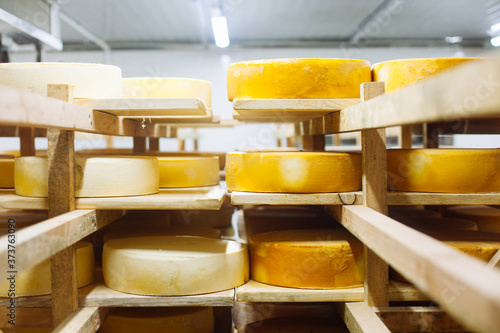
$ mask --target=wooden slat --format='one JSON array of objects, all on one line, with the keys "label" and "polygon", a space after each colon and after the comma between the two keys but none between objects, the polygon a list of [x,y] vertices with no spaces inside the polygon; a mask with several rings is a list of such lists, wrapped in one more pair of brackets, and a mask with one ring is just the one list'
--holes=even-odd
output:
[{"label": "wooden slat", "polygon": [[439,304],[457,320],[473,331],[484,332],[494,332],[500,325],[500,272],[490,268],[480,261],[387,217],[369,208],[361,206],[344,206],[342,214],[342,224],[364,243],[405,277]]},{"label": "wooden slat", "polygon": [[401,140],[400,144],[401,148],[411,148],[412,146],[412,137],[411,126],[409,125],[405,125],[401,126],[401,134],[400,136]]},{"label": "wooden slat", "polygon": [[441,193],[430,193],[408,192],[388,192],[388,204],[391,205],[494,205],[500,203],[500,193],[487,193],[465,194]]},{"label": "wooden slat", "polygon": [[[330,205],[353,204],[361,204],[363,199],[362,192],[327,193],[300,194],[278,193],[263,193],[241,192],[235,191],[231,193],[231,203],[234,205],[310,205]],[[0,196],[0,205],[2,205],[2,200]]]},{"label": "wooden slat", "polygon": [[500,251],[499,249],[496,253],[488,263],[488,266],[492,267],[496,267],[500,268]]},{"label": "wooden slat", "polygon": [[34,156],[35,154],[35,128],[23,127],[19,129],[20,143],[20,152],[21,156]]},{"label": "wooden slat", "polygon": [[411,333],[428,332],[469,332],[466,330],[452,318],[441,309],[437,307],[382,307],[378,308],[376,307],[372,310],[381,318],[385,325],[389,328],[391,332],[407,332]]},{"label": "wooden slat", "polygon": [[148,138],[149,144],[149,151],[154,152],[159,152],[160,148],[160,139],[158,138],[150,137]]},{"label": "wooden slat", "polygon": [[110,308],[88,307],[84,307],[79,309],[66,318],[59,326],[54,329],[53,333],[93,333],[97,331],[108,315],[110,311]]},{"label": "wooden slat", "polygon": [[372,308],[361,302],[357,302],[355,303],[344,303],[340,304],[340,313],[350,333],[389,333],[391,332],[377,315]]},{"label": "wooden slat", "polygon": [[146,148],[146,137],[134,137],[133,140],[133,153],[138,154],[145,153],[147,149]]}]

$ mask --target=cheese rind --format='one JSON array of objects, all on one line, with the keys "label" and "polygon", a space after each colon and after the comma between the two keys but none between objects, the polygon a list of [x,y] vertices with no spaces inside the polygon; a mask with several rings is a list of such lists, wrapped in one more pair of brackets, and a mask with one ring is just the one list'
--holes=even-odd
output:
[{"label": "cheese rind", "polygon": [[211,157],[158,157],[159,165],[160,182],[159,186],[162,188],[171,188],[198,187],[216,185],[219,183],[219,164],[218,157],[215,156]]},{"label": "cheese rind", "polygon": [[456,206],[447,208],[446,212],[446,216],[461,218],[473,221],[477,224],[479,231],[492,232],[500,233],[500,209],[495,208],[487,206],[475,205],[470,206]]},{"label": "cheese rind", "polygon": [[140,77],[136,78],[123,78],[123,98],[198,98],[203,101],[207,108],[211,108],[211,82],[203,80],[184,78],[150,77]]},{"label": "cheese rind", "polygon": [[[22,272],[16,276],[16,280],[15,291],[16,297],[42,295],[51,293],[51,271],[50,260],[48,259],[39,264]],[[90,242],[82,241],[76,243],[77,278],[78,288],[89,284],[93,282],[94,278],[95,261],[93,247]],[[0,297],[7,297],[9,292],[10,282],[5,280],[0,286]]]},{"label": "cheese rind", "polygon": [[434,74],[443,71],[471,60],[478,60],[479,58],[426,58],[422,59],[405,59],[388,61],[374,64],[372,70],[373,81],[381,82],[385,82],[385,89],[386,93],[393,91],[419,81],[433,75]]},{"label": "cheese rind", "polygon": [[387,151],[388,189],[399,191],[450,193],[480,193],[500,191],[500,154],[500,150],[496,149],[444,149],[391,149]]},{"label": "cheese rind", "polygon": [[202,294],[230,289],[241,285],[248,280],[248,258],[246,245],[235,242],[201,237],[181,236],[153,236],[118,239],[111,240],[105,243],[103,250],[103,270],[105,283],[108,287],[123,292],[142,295],[185,295]]},{"label": "cheese rind", "polygon": [[360,98],[360,83],[371,81],[370,63],[366,60],[315,58],[304,58],[302,59],[275,59],[248,61],[231,64],[228,69],[227,80],[227,92],[229,101],[236,99],[294,99],[317,98]]},{"label": "cheese rind", "polygon": [[121,69],[115,66],[99,64],[81,63],[6,63],[0,64],[0,85],[8,86],[19,89],[25,89],[37,94],[47,95],[47,84],[68,84],[74,86],[74,98],[114,99],[115,98],[121,98],[122,92],[122,84]]},{"label": "cheese rind", "polygon": [[178,308],[167,307],[159,308],[149,308],[115,308],[108,316],[99,329],[99,333],[134,333],[138,332],[159,333],[169,332],[184,333],[212,333],[214,328],[214,322],[213,309],[210,307],[200,307]]},{"label": "cheese rind", "polygon": [[357,287],[363,284],[364,274],[363,251],[363,244],[345,229],[309,229],[307,230],[291,230],[277,231],[253,235],[249,239],[250,248],[251,278],[256,281],[277,286],[301,288],[328,289]]},{"label": "cheese rind", "polygon": [[0,188],[14,188],[14,158],[0,158]]},{"label": "cheese rind", "polygon": [[311,152],[253,153],[233,152],[227,154],[226,169],[226,183],[229,191],[308,193],[356,191],[361,189],[361,155],[356,153],[327,153]]},{"label": "cheese rind", "polygon": [[[159,171],[158,160],[154,157],[134,157],[130,156],[124,157],[120,156],[106,157],[93,157],[75,156],[75,197],[107,197],[120,196],[143,195],[159,192]],[[15,163],[15,190],[17,195],[37,197],[48,197],[48,159],[41,157],[18,157]]]}]

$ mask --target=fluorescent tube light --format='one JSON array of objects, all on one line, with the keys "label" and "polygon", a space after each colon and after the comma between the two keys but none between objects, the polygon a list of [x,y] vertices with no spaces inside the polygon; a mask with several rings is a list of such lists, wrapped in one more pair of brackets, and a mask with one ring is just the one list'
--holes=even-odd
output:
[{"label": "fluorescent tube light", "polygon": [[223,16],[213,16],[211,20],[214,36],[216,45],[220,48],[224,48],[228,46],[230,43],[228,32],[227,21],[225,17]]}]

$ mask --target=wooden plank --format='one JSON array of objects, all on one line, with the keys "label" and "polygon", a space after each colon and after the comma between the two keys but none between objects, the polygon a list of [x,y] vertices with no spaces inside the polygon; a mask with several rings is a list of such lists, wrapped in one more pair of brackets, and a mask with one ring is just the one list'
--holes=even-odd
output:
[{"label": "wooden plank", "polygon": [[401,139],[401,143],[400,141],[401,148],[411,148],[412,146],[412,137],[411,126],[409,125],[404,125],[402,126],[401,127],[401,133],[400,137]]},{"label": "wooden plank", "polygon": [[22,127],[19,129],[20,143],[20,152],[21,156],[34,156],[35,154],[35,130],[34,128],[26,127]]},{"label": "wooden plank", "polygon": [[51,308],[26,308],[16,307],[15,316],[15,325],[10,324],[8,321],[11,320],[10,313],[10,309],[6,307],[0,307],[0,329],[13,329],[21,327],[25,328],[28,327],[52,327],[52,323]]},{"label": "wooden plank", "polygon": [[389,333],[391,332],[377,315],[372,308],[361,302],[354,303],[340,303],[339,308],[340,314],[344,321],[344,322],[351,333]]},{"label": "wooden plank", "polygon": [[[386,140],[386,130],[385,129],[374,129],[361,131],[362,162],[362,175],[363,205],[383,214],[387,214],[387,163]],[[388,266],[385,262],[366,246],[364,248],[365,278],[364,282],[365,294],[365,303],[369,306],[388,306],[388,285],[389,281],[388,274],[389,270]],[[360,94],[362,103],[385,93],[385,84],[381,82],[362,83]]]},{"label": "wooden plank", "polygon": [[500,325],[500,271],[492,269],[477,259],[471,257],[436,240],[385,216],[369,208],[361,206],[343,206],[342,224],[364,243],[399,272],[407,279],[437,302],[458,321],[471,330],[481,332],[494,332]]},{"label": "wooden plank", "polygon": [[500,251],[499,249],[496,253],[488,263],[488,266],[491,267],[496,267],[500,268]]},{"label": "wooden plank", "polygon": [[443,193],[397,192],[388,192],[388,204],[391,205],[495,205],[500,203],[500,193],[481,193],[465,194]]},{"label": "wooden plank", "polygon": [[411,306],[409,307],[376,307],[372,309],[382,320],[392,332],[409,332],[413,333],[424,332],[469,332],[466,330],[452,318],[440,308],[436,307],[423,307]]},{"label": "wooden plank", "polygon": [[77,310],[78,306],[77,278],[76,259],[76,245],[72,245],[55,254],[51,259],[51,284],[52,292],[51,296],[52,300],[52,318],[54,326],[58,325],[73,312]]},{"label": "wooden plank", "polygon": [[325,151],[325,136],[323,135],[315,135],[313,136],[312,137],[312,150],[315,151]]},{"label": "wooden plank", "polygon": [[[246,192],[241,192],[235,191],[231,193],[231,203],[234,205],[326,205],[357,204],[361,204],[363,199],[362,192],[326,193],[301,194],[279,193],[268,193]],[[0,206],[2,206],[3,201],[0,195]]]},{"label": "wooden plank", "polygon": [[147,137],[134,137],[133,140],[133,153],[138,154],[145,153],[147,149],[146,148],[146,143],[147,145],[146,138]]},{"label": "wooden plank", "polygon": [[[281,287],[264,284],[251,280],[244,285],[237,288],[236,292],[237,302],[359,302],[364,300],[364,290],[362,287],[343,289],[302,289]],[[417,290],[411,285],[395,281],[391,281],[389,288],[389,296],[391,301],[429,301],[428,297]]]},{"label": "wooden plank", "polygon": [[59,326],[54,329],[53,333],[86,333],[90,332],[93,333],[97,331],[108,315],[111,310],[110,308],[88,307],[84,307],[79,309],[66,318]]},{"label": "wooden plank", "polygon": [[439,135],[442,134],[442,131],[438,124],[434,123],[426,123],[424,124],[423,125],[423,144],[424,148],[428,148],[432,149],[435,148],[439,148]]},{"label": "wooden plank", "polygon": [[[123,211],[105,211],[85,210],[78,210],[69,212],[32,225],[16,232],[16,247],[18,258],[16,267],[18,274],[25,270],[38,264],[60,251],[84,238],[92,233],[124,215]],[[0,256],[7,257],[7,236],[0,237]],[[7,271],[6,266],[7,263],[2,261],[0,267],[1,271]]]}]

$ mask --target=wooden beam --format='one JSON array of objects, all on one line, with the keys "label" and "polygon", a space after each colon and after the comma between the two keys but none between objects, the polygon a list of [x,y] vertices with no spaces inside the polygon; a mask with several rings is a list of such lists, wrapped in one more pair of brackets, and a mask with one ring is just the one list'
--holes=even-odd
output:
[{"label": "wooden beam", "polygon": [[312,150],[315,151],[325,151],[325,135],[316,135],[312,136]]},{"label": "wooden beam", "polygon": [[137,154],[145,153],[147,149],[147,146],[146,137],[134,137],[133,140],[133,152]]},{"label": "wooden beam", "polygon": [[149,137],[148,139],[149,141],[149,151],[155,152],[159,152],[160,148],[160,138]]},{"label": "wooden beam", "polygon": [[33,128],[27,127],[23,127],[19,129],[20,143],[20,152],[21,156],[34,156],[35,154],[35,129]]},{"label": "wooden beam", "polygon": [[424,124],[423,125],[423,144],[424,148],[439,148],[439,135],[442,134],[442,130],[440,129],[438,124],[434,123],[426,123]]},{"label": "wooden beam", "polygon": [[437,302],[458,321],[471,330],[481,332],[495,332],[500,325],[500,272],[490,268],[478,260],[467,255],[369,208],[361,206],[343,206],[342,219],[342,224],[378,255],[392,266],[407,279]]},{"label": "wooden beam", "polygon": [[500,268],[500,251],[499,249],[489,262],[488,265],[490,267],[496,267]]},{"label": "wooden beam", "polygon": [[372,308],[361,302],[357,303],[340,303],[339,308],[340,314],[344,321],[344,322],[351,333],[389,333],[391,332],[382,321],[375,313]]},{"label": "wooden beam", "polygon": [[109,314],[111,310],[110,308],[89,307],[85,307],[79,309],[75,312],[68,316],[59,326],[54,329],[53,333],[81,333],[96,332]]},{"label": "wooden beam", "polygon": [[401,127],[401,136],[400,134],[401,143],[400,141],[401,148],[405,149],[406,148],[407,149],[412,147],[412,138],[411,125],[404,125],[402,126]]},{"label": "wooden beam", "polygon": [[313,137],[312,135],[304,135],[301,137],[302,143],[302,149],[305,150],[313,150],[314,146]]}]

